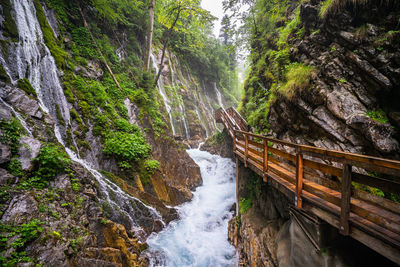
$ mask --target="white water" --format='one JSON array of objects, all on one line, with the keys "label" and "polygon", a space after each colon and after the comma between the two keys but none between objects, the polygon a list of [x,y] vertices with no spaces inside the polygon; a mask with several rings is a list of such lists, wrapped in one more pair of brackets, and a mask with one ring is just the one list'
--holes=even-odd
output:
[{"label": "white water", "polygon": [[217,85],[218,84],[214,83],[214,88],[216,92],[218,102],[219,106],[223,109],[225,109],[222,101],[222,96],[220,92],[217,87]]},{"label": "white water", "polygon": [[185,137],[188,139],[190,139],[189,127],[188,124],[187,117],[183,101],[181,94],[175,90],[180,90],[179,86],[177,85],[177,81],[174,69],[173,70],[173,65],[171,59],[171,55],[169,58],[169,64],[171,76],[171,83],[172,87],[176,92],[175,96],[178,100],[178,108],[181,115],[182,113],[182,116],[180,120],[181,124],[182,124],[185,131]]},{"label": "white water", "polygon": [[[32,0],[13,0],[12,2],[16,15],[16,22],[18,29],[20,41],[10,47],[10,57],[6,60],[0,53],[0,61],[11,78],[14,84],[19,79],[27,77],[36,91],[41,108],[55,119],[56,115],[55,105],[58,104],[64,121],[69,125],[70,119],[70,115],[66,100],[57,73],[57,68],[54,59],[49,50],[44,43],[43,36]],[[108,205],[111,218],[124,224],[128,231],[132,231],[139,237],[144,237],[147,235],[141,226],[145,226],[149,232],[154,229],[154,221],[159,220],[163,224],[160,214],[153,208],[146,205],[139,200],[130,196],[124,192],[116,185],[107,179],[91,166],[91,164],[82,159],[69,148],[65,149],[70,158],[85,168],[95,177],[101,197],[100,202]],[[63,137],[65,130],[60,124],[56,122],[54,128],[54,132],[57,139],[64,147],[65,145]],[[23,120],[15,111],[13,111],[18,119]],[[11,61],[11,65],[6,63]],[[21,123],[26,126],[25,122]]]},{"label": "white water", "polygon": [[[165,91],[165,89],[162,74],[157,82],[157,87],[159,92],[163,99],[164,104],[167,112],[169,116],[171,127],[174,136],[176,133],[176,132],[173,121],[172,110],[170,103],[170,101]],[[155,69],[155,72],[157,76],[157,74],[159,70],[156,59],[153,53],[151,53],[150,56],[153,68]]]},{"label": "white water", "polygon": [[229,209],[235,201],[235,167],[232,160],[224,158],[196,149],[188,150],[189,154],[200,167],[201,173],[203,180],[203,185],[197,188],[194,194],[192,201],[184,204],[177,208],[181,219],[170,223],[161,233],[151,235],[147,242],[150,248],[148,254],[151,260],[150,266],[167,266],[171,267],[192,266],[237,266],[237,257],[235,248],[227,241],[228,231],[228,221],[233,217]]}]

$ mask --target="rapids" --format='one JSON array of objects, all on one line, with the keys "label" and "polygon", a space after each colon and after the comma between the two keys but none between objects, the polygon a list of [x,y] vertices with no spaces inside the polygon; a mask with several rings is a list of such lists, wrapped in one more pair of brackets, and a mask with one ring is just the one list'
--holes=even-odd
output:
[{"label": "rapids", "polygon": [[150,260],[150,266],[213,266],[237,266],[237,257],[235,248],[227,241],[228,231],[228,221],[233,217],[230,208],[235,201],[235,166],[232,160],[218,156],[196,149],[192,149],[187,152],[199,166],[203,180],[203,185],[197,188],[193,195],[193,199],[189,202],[177,207],[180,219],[172,222],[162,231],[157,234],[152,234],[147,241],[149,248],[148,253]]}]

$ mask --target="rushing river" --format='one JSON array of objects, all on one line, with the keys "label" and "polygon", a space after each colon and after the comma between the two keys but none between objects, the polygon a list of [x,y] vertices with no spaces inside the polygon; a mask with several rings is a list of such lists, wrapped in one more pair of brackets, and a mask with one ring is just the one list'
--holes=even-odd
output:
[{"label": "rushing river", "polygon": [[150,266],[174,266],[178,267],[189,266],[237,266],[237,260],[236,249],[227,241],[228,221],[233,217],[230,208],[235,201],[235,166],[232,160],[224,158],[196,149],[192,149],[187,151],[200,168],[203,181],[203,185],[197,188],[191,201],[182,205],[177,208],[180,216],[180,219],[170,223],[162,232],[151,236],[147,241],[150,247],[149,251],[151,255]]}]

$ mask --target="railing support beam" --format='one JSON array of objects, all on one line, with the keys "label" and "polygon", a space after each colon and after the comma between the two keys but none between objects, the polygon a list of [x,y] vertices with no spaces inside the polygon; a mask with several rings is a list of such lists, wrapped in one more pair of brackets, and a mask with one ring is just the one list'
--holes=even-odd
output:
[{"label": "railing support beam", "polygon": [[349,220],[350,209],[351,191],[351,178],[352,166],[348,164],[344,164],[343,169],[342,185],[341,192],[341,205],[340,226],[340,233],[344,235],[349,235],[350,233]]},{"label": "railing support beam", "polygon": [[303,166],[303,156],[301,152],[299,150],[296,155],[296,188],[295,203],[298,209],[302,209],[302,199],[301,194],[302,196],[303,182],[303,177],[304,173]]},{"label": "railing support beam", "polygon": [[248,136],[249,135],[245,134],[245,166],[247,169],[248,165],[248,147],[249,143]]},{"label": "railing support beam", "polygon": [[264,140],[264,148],[263,165],[263,176],[264,182],[267,182],[268,163],[268,144],[267,140]]}]

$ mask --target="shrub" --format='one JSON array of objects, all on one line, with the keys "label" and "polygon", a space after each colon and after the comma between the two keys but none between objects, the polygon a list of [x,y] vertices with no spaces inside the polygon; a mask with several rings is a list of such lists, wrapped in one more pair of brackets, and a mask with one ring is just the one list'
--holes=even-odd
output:
[{"label": "shrub", "polygon": [[13,120],[8,121],[4,120],[0,120],[0,131],[1,129],[0,142],[3,144],[11,146],[12,153],[16,153],[18,149],[19,145],[19,140],[23,131],[23,129],[19,121],[15,118],[11,119]]},{"label": "shrub", "polygon": [[60,148],[55,145],[51,144],[47,144],[47,145],[40,149],[39,154],[34,160],[36,172],[35,170],[34,175],[30,180],[36,182],[40,183],[47,184],[47,181],[53,180],[58,174],[65,173],[69,171],[68,167],[71,161],[67,154]]},{"label": "shrub", "polygon": [[286,83],[280,87],[279,92],[285,96],[290,99],[298,92],[310,87],[310,82],[312,77],[315,72],[315,68],[311,66],[306,66],[300,63],[296,63],[288,66],[285,76],[286,78]]},{"label": "shrub", "polygon": [[129,161],[136,160],[147,157],[149,155],[151,148],[146,142],[143,136],[139,131],[133,134],[122,132],[109,133],[106,137],[104,144],[104,153],[110,156],[115,156],[118,160],[123,161]]},{"label": "shrub", "polygon": [[156,160],[146,160],[144,164],[146,170],[149,174],[153,174],[154,172],[160,168],[160,162]]},{"label": "shrub", "polygon": [[239,203],[240,214],[245,214],[250,207],[251,209],[251,207],[253,203],[253,197],[249,197],[251,198],[241,198],[240,202]]}]

